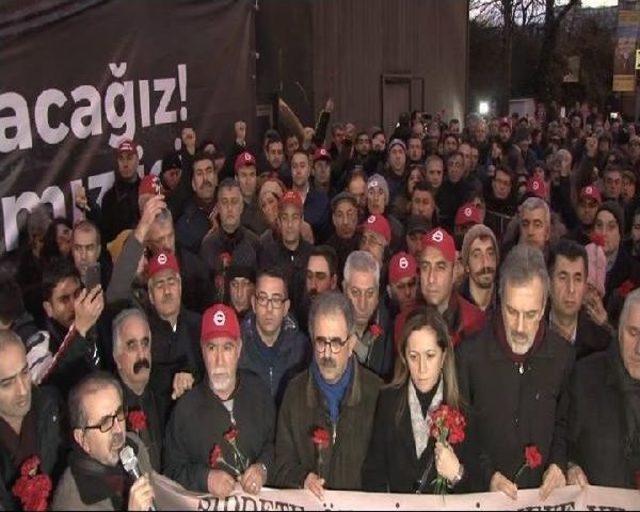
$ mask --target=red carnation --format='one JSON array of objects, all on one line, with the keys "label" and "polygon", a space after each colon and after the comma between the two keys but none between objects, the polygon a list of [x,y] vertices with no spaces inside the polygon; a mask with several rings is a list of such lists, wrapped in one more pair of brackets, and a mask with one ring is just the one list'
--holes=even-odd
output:
[{"label": "red carnation", "polygon": [[530,445],[525,448],[525,458],[527,466],[531,469],[534,469],[541,465],[542,461],[542,457],[536,445]]},{"label": "red carnation", "polygon": [[42,511],[46,511],[48,507],[48,499],[52,489],[52,484],[48,475],[44,474],[37,474],[38,467],[40,466],[40,459],[36,456],[32,456],[25,460],[21,466],[20,471],[21,476],[16,481],[12,489],[13,494],[19,498],[24,510]]},{"label": "red carnation", "polygon": [[374,338],[376,338],[382,334],[384,332],[382,328],[379,324],[375,323],[371,325],[369,330],[371,334]]},{"label": "red carnation", "polygon": [[[436,441],[446,445],[451,445],[461,443],[465,438],[466,419],[458,409],[451,407],[446,404],[442,404],[429,414],[431,420],[430,435],[436,439]],[[435,494],[446,494],[449,487],[449,482],[439,473],[434,481]]]},{"label": "red carnation", "polygon": [[127,422],[128,428],[138,434],[142,431],[147,429],[147,419],[146,414],[141,409],[130,411],[127,416]]},{"label": "red carnation", "polygon": [[636,470],[635,473],[635,481],[637,489],[640,490],[640,470]]},{"label": "red carnation", "polygon": [[328,447],[330,443],[330,434],[326,429],[319,427],[314,430],[312,436],[312,440],[315,446],[319,449],[324,449]]},{"label": "red carnation", "polygon": [[532,469],[532,470],[538,467],[542,464],[542,456],[537,446],[533,444],[525,446],[524,455],[524,462],[516,473],[512,482],[516,483],[523,471],[527,468]]},{"label": "red carnation", "polygon": [[235,441],[238,436],[238,430],[236,427],[232,426],[224,433],[224,438],[227,442],[231,443]]},{"label": "red carnation", "polygon": [[632,291],[636,288],[636,286],[634,282],[630,280],[627,280],[621,284],[618,289],[620,296],[624,298],[625,297]]},{"label": "red carnation", "polygon": [[598,246],[603,247],[604,247],[605,243],[605,240],[603,235],[599,233],[593,233],[590,238],[592,243],[593,243]]},{"label": "red carnation", "polygon": [[213,469],[219,464],[222,458],[222,450],[219,444],[214,444],[210,452],[209,457],[209,466]]},{"label": "red carnation", "polygon": [[229,267],[231,263],[232,257],[230,253],[228,252],[224,252],[220,254],[220,261],[221,259],[223,269],[225,269]]}]

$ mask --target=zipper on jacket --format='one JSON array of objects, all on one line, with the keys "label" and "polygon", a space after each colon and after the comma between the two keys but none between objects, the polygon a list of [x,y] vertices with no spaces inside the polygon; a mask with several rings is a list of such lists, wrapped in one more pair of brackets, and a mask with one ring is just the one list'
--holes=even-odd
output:
[{"label": "zipper on jacket", "polygon": [[269,368],[269,378],[270,388],[272,396],[274,395],[273,382],[273,368],[271,365]]}]

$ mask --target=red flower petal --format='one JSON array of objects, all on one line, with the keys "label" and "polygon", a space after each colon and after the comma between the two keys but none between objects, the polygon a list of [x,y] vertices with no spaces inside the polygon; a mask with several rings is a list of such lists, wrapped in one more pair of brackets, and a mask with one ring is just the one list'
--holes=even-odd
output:
[{"label": "red flower petal", "polygon": [[319,449],[323,449],[328,447],[330,443],[330,436],[329,432],[325,429],[319,427],[314,430],[312,436],[312,441]]},{"label": "red flower petal", "polygon": [[147,421],[146,414],[141,410],[133,410],[128,413],[127,418],[127,422],[129,429],[137,433],[147,429]]},{"label": "red flower petal", "polygon": [[238,433],[238,429],[233,426],[231,426],[228,431],[224,433],[224,439],[230,443],[234,441],[238,437],[239,431]]},{"label": "red flower petal", "polygon": [[525,458],[526,464],[530,469],[534,469],[541,465],[542,461],[542,456],[539,451],[536,445],[528,445],[525,449]]}]

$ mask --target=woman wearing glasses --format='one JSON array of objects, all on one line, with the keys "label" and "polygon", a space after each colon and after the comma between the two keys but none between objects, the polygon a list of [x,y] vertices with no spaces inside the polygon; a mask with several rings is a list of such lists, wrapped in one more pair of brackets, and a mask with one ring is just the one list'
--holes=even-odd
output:
[{"label": "woman wearing glasses", "polygon": [[430,494],[434,492],[432,484],[437,475],[447,478],[451,490],[459,492],[464,474],[464,469],[456,453],[452,447],[435,441],[429,434],[431,426],[430,413],[443,403],[454,408],[460,408],[460,400],[455,368],[453,348],[444,320],[434,307],[423,307],[413,313],[405,324],[393,381],[381,391],[378,402],[371,441],[362,472],[362,484],[365,491]]}]

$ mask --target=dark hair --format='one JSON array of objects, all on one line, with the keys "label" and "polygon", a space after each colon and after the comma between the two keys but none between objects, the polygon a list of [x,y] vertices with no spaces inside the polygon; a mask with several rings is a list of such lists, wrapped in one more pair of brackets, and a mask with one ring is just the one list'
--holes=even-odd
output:
[{"label": "dark hair", "polygon": [[107,387],[111,386],[117,390],[122,400],[123,394],[121,385],[115,377],[109,373],[102,371],[95,371],[81,379],[71,390],[69,394],[68,400],[69,422],[72,429],[81,429],[86,427],[88,419],[87,415],[82,403],[84,396],[88,394],[94,393]]},{"label": "dark hair", "polygon": [[268,138],[265,143],[265,148],[267,152],[268,152],[271,145],[275,143],[279,143],[282,144],[283,142],[281,138],[280,137],[276,138],[275,137],[273,138]]},{"label": "dark hair", "polygon": [[326,245],[320,245],[313,247],[308,257],[317,256],[325,258],[327,262],[331,276],[337,275],[338,267],[338,259],[336,250],[332,246]]},{"label": "dark hair", "polygon": [[302,149],[303,148],[297,148],[293,153],[291,157],[292,160],[296,154],[300,154],[305,156],[309,163],[310,165],[311,163],[311,158],[308,152]]},{"label": "dark hair", "polygon": [[43,245],[41,259],[44,261],[63,256],[61,255],[57,241],[57,232],[58,226],[62,225],[73,231],[71,223],[65,218],[55,218],[48,227],[43,238]]},{"label": "dark hair", "polygon": [[221,191],[224,189],[237,189],[241,192],[240,185],[234,178],[228,177],[224,179],[218,186],[216,193],[216,198],[218,201]]},{"label": "dark hair", "polygon": [[201,150],[201,151],[196,152],[193,158],[192,165],[192,169],[196,168],[195,167],[196,162],[207,160],[211,161],[212,165],[214,159],[212,155],[209,153],[205,152]]},{"label": "dark hair", "polygon": [[65,279],[72,278],[80,280],[80,275],[72,262],[65,258],[55,258],[43,269],[42,284],[42,297],[43,301],[50,301],[54,290],[59,283]]},{"label": "dark hair", "polygon": [[455,157],[463,158],[462,159],[464,162],[464,155],[458,151],[456,150],[451,152],[446,156],[446,163],[447,167],[449,166],[449,162]]},{"label": "dark hair", "polygon": [[434,189],[429,182],[425,180],[420,180],[422,181],[417,182],[415,186],[412,194],[419,190],[420,191],[424,191],[429,192],[435,200],[435,193]]},{"label": "dark hair", "polygon": [[282,280],[287,298],[288,296],[288,285],[286,276],[284,272],[281,268],[277,266],[269,267],[262,268],[257,272],[255,281],[256,287],[258,283],[261,278],[266,277]]},{"label": "dark hair", "polygon": [[0,280],[0,321],[4,324],[11,325],[25,310],[22,296],[22,292],[17,282],[12,278],[7,277]]},{"label": "dark hair", "polygon": [[386,136],[383,130],[381,129],[377,129],[372,132],[371,137],[372,139],[376,137],[377,135],[381,134],[386,137]]},{"label": "dark hair", "polygon": [[581,258],[584,264],[585,275],[588,270],[588,259],[585,247],[572,240],[562,238],[551,247],[548,261],[549,273],[552,274],[554,270],[557,259],[560,256],[564,257],[571,261],[575,261]]},{"label": "dark hair", "polygon": [[73,232],[81,231],[86,232],[93,231],[96,235],[96,245],[101,247],[101,235],[100,231],[95,223],[87,219],[83,219],[76,223],[73,229]]}]

